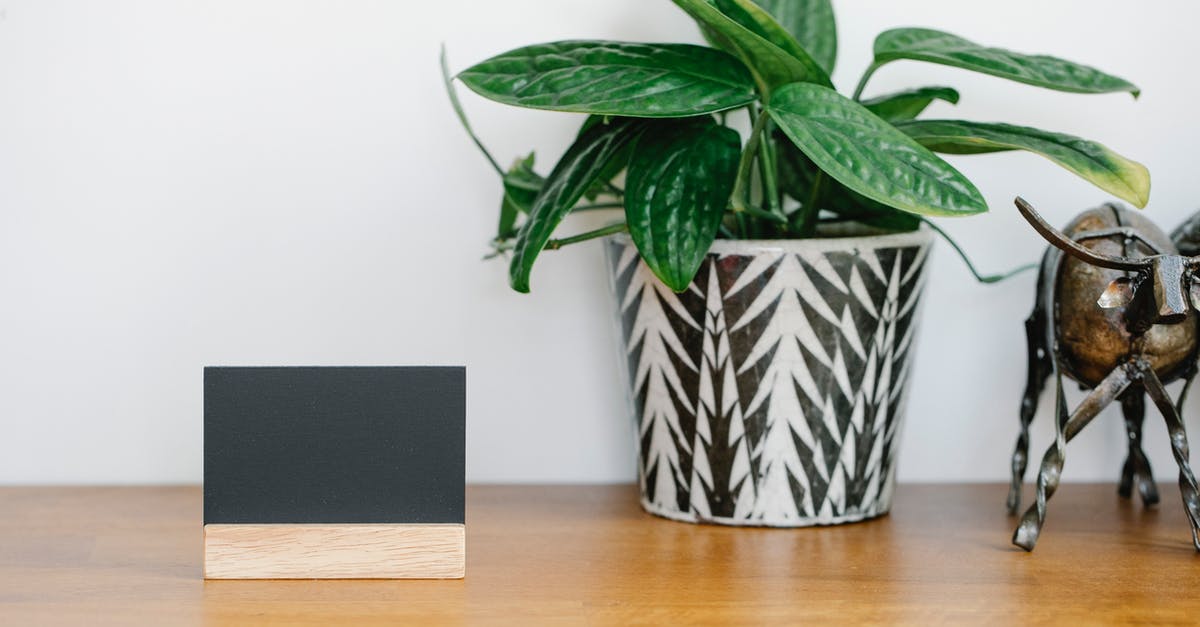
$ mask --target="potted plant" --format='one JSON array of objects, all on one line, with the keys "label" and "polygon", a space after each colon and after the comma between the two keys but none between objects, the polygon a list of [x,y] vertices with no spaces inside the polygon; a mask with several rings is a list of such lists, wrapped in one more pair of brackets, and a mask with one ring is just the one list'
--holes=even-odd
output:
[{"label": "potted plant", "polygon": [[[543,250],[605,236],[639,439],[639,473],[644,509],[669,518],[740,525],[798,526],[856,521],[888,512],[896,451],[921,294],[933,229],[924,216],[966,216],[988,210],[972,182],[935,153],[972,154],[1024,149],[1041,155],[1114,195],[1143,208],[1149,196],[1147,169],[1092,141],[1022,125],[917,118],[935,100],[957,103],[958,91],[935,85],[863,99],[869,77],[892,61],[911,60],[946,65],[1064,92],[1139,94],[1134,84],[1098,70],[1061,59],[986,47],[942,31],[900,27],[877,36],[873,61],[849,97],[836,92],[830,79],[837,44],[830,0],[672,0],[696,21],[710,46],[589,41],[563,41],[518,48],[459,72],[457,79],[485,98],[516,106],[587,114],[577,138],[547,176],[535,172],[532,154],[504,171],[487,155],[504,182],[495,252],[511,253],[510,280],[515,291],[528,292],[533,264]],[[597,230],[555,239],[554,230],[568,213],[603,208],[623,211],[623,218]],[[452,101],[465,124],[447,74]]]}]

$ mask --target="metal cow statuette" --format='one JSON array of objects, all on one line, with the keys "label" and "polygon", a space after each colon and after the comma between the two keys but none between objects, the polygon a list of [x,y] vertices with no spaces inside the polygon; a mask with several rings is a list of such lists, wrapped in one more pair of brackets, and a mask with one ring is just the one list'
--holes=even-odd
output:
[{"label": "metal cow statuette", "polygon": [[[1012,462],[1013,477],[1007,504],[1011,515],[1017,512],[1029,445],[1029,427],[1047,377],[1053,377],[1056,388],[1056,439],[1044,455],[1037,478],[1036,499],[1020,520],[1012,542],[1028,551],[1034,548],[1045,520],[1047,502],[1058,487],[1067,443],[1113,400],[1121,401],[1129,440],[1129,452],[1122,471],[1119,493],[1128,499],[1135,483],[1144,503],[1151,506],[1160,500],[1141,441],[1146,394],[1165,417],[1174,455],[1180,471],[1179,483],[1195,546],[1200,552],[1200,491],[1190,466],[1187,439],[1181,413],[1184,399],[1197,370],[1198,328],[1194,308],[1200,308],[1200,257],[1181,255],[1180,248],[1192,256],[1200,252],[1200,215],[1176,230],[1174,242],[1144,216],[1111,204],[1081,213],[1061,232],[1047,224],[1029,204],[1018,197],[1017,207],[1033,228],[1051,244],[1042,260],[1034,310],[1026,322],[1029,356],[1028,380],[1020,411],[1021,428]],[[1068,413],[1063,393],[1063,374],[1091,391],[1073,412]],[[1172,403],[1163,385],[1178,379],[1186,381],[1177,403]]]}]

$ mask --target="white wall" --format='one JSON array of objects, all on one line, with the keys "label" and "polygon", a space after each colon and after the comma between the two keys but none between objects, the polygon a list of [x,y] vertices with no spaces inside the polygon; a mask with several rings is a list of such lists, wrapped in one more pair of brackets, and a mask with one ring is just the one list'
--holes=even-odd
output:
[{"label": "white wall", "polygon": [[[479,261],[494,223],[499,184],[458,127],[442,94],[436,62],[439,42],[447,42],[455,69],[525,43],[571,38],[696,41],[695,29],[667,0],[511,0],[501,2],[86,1],[0,0],[0,483],[190,483],[201,480],[201,367],[210,364],[467,364],[469,369],[469,479],[476,481],[615,481],[633,478],[631,425],[624,409],[600,248],[589,244],[545,255],[535,272],[532,296],[508,291],[503,263]],[[1193,165],[1200,132],[1191,62],[1200,52],[1191,28],[1200,18],[1200,6],[1180,0],[1131,5],[1113,0],[1011,0],[1003,4],[927,0],[839,0],[841,56],[834,80],[848,90],[867,63],[874,33],[896,25],[932,25],[985,42],[1082,60],[1136,81],[1144,97],[1060,95],[946,68],[899,62],[879,72],[868,92],[925,84],[956,85],[964,96],[957,110],[939,104],[933,115],[1025,123],[1095,138],[1149,165],[1155,180],[1149,215],[1171,227],[1200,205],[1200,182]],[[899,471],[905,480],[1005,480],[1025,368],[1022,323],[1034,297],[1031,273],[997,286],[978,286],[943,245],[933,271]],[[1017,154],[955,159],[993,205],[987,216],[943,223],[989,272],[1036,259],[1043,245],[1011,208],[1011,197],[1022,193],[1058,223],[1106,196],[1035,156]],[[545,171],[566,145],[578,117],[516,110],[462,92],[479,132],[504,161],[536,147]],[[1125,452],[1119,416],[1110,410],[1070,447],[1066,480],[1114,480]],[[1163,479],[1175,474],[1161,421],[1151,414],[1146,435],[1152,460]],[[1050,404],[1044,402],[1033,441],[1036,457],[1051,438]],[[1188,424],[1200,439],[1200,400],[1192,399]]]}]

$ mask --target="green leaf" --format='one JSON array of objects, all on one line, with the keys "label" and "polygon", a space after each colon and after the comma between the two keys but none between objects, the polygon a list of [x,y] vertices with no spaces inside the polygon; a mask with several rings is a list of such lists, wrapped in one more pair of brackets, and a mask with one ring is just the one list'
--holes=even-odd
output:
[{"label": "green leaf", "polygon": [[632,155],[632,144],[626,146],[623,153],[614,158],[609,165],[597,178],[585,193],[585,198],[589,201],[595,201],[605,194],[614,195],[615,186],[611,183],[626,167]]},{"label": "green leaf", "polygon": [[1122,156],[1098,143],[1073,136],[1026,127],[997,123],[984,123],[954,120],[923,120],[898,123],[897,128],[931,150],[952,154],[974,154],[1012,150],[1024,150],[1041,155],[1106,191],[1141,208],[1147,204],[1150,191],[1150,175],[1145,166]]},{"label": "green leaf", "polygon": [[934,86],[918,88],[885,95],[863,101],[865,107],[888,122],[895,122],[914,119],[921,113],[935,100],[942,100],[956,105],[959,100],[959,94],[954,88]]},{"label": "green leaf", "polygon": [[444,87],[452,107],[462,127],[498,175],[503,176],[503,171],[496,160],[484,145],[473,129],[457,95],[449,70],[445,45],[442,45],[439,58]]},{"label": "green leaf", "polygon": [[594,126],[600,124],[606,124],[611,121],[611,117],[603,115],[589,115],[584,121],[576,135],[577,138],[582,135],[588,130]]},{"label": "green leaf", "polygon": [[965,215],[987,211],[987,205],[974,185],[949,164],[860,105],[830,89],[810,84],[796,83],[777,90],[767,108],[779,128],[823,171],[850,189],[885,205],[920,215]]},{"label": "green leaf", "polygon": [[[826,177],[822,182],[819,210],[834,214],[840,219],[851,220],[893,231],[912,231],[920,226],[920,218],[877,202],[852,191],[837,181]],[[778,146],[779,161],[778,176],[780,187],[792,198],[802,203],[807,202],[812,186],[816,181],[817,166],[786,137]]]},{"label": "green leaf", "polygon": [[544,185],[545,179],[533,171],[535,156],[532,152],[526,157],[516,162],[505,174],[502,180],[504,191],[497,234],[497,240],[503,240],[514,236],[516,220],[520,214],[528,214],[538,194]]},{"label": "green leaf", "polygon": [[740,137],[737,132],[708,120],[652,124],[639,137],[628,171],[626,195],[626,221],[632,238],[646,264],[666,285],[678,292],[686,290],[700,266],[715,237],[733,190],[741,151]]},{"label": "green leaf", "polygon": [[836,23],[832,6],[830,0],[754,0],[758,4],[778,21],[828,74],[832,74],[835,66],[837,47]]},{"label": "green leaf", "polygon": [[644,123],[636,119],[620,118],[607,123],[594,125],[575,140],[547,178],[544,186],[531,206],[528,218],[518,233],[510,268],[510,283],[514,290],[525,293],[530,291],[530,274],[534,262],[551,237],[556,227],[580,199],[589,187],[624,149],[627,144],[636,138]]},{"label": "green leaf", "polygon": [[[585,198],[592,202],[605,193],[611,191],[610,182],[624,170],[630,159],[633,144],[629,143],[624,149],[624,153],[615,157],[601,173],[585,193]],[[577,137],[582,135],[595,125],[602,124],[609,124],[611,117],[592,115],[587,117],[578,132]]]},{"label": "green leaf", "polygon": [[936,30],[919,28],[900,28],[882,32],[874,43],[875,67],[896,60],[907,59],[951,66],[1060,91],[1079,93],[1096,93],[1129,92],[1136,98],[1140,92],[1137,87],[1125,80],[1105,73],[1091,67],[1044,55],[1028,55],[999,48],[981,46],[958,36]]},{"label": "green leaf", "polygon": [[750,69],[762,92],[767,95],[775,88],[792,82],[812,82],[832,87],[829,76],[787,32],[764,11],[750,0],[721,0],[725,6],[735,9],[736,19],[713,4],[714,0],[673,0],[673,2],[697,21],[710,40],[737,56]]},{"label": "green leaf", "polygon": [[520,48],[489,59],[462,72],[458,77],[472,90],[485,97],[502,103],[531,108],[605,115],[655,118],[696,116],[744,106],[755,100],[753,78],[739,61],[724,52],[701,46],[681,44],[648,44],[601,41],[564,41]]},{"label": "green leaf", "polygon": [[756,35],[790,54],[802,63],[820,66],[799,41],[770,13],[754,0],[710,0],[712,4],[721,12]]}]

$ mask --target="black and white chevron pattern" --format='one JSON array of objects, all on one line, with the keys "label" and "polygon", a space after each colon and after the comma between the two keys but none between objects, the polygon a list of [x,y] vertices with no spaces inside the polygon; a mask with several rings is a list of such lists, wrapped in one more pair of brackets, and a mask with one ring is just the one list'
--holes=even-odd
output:
[{"label": "black and white chevron pattern", "polygon": [[896,447],[903,414],[912,347],[931,236],[927,230],[894,235],[771,242],[717,241],[687,292],[676,294],[653,277],[626,236],[606,241],[639,436],[639,473],[644,509],[672,519],[740,525],[800,526],[849,522],[884,514],[890,508]]}]

